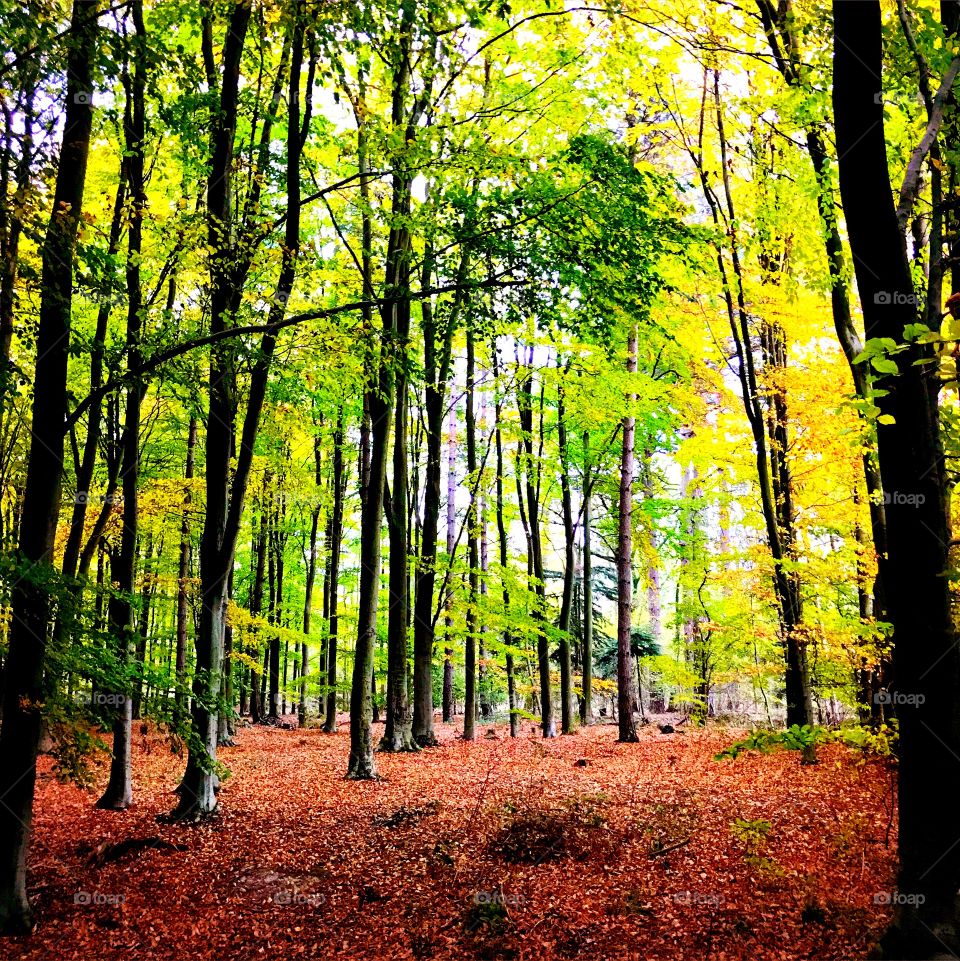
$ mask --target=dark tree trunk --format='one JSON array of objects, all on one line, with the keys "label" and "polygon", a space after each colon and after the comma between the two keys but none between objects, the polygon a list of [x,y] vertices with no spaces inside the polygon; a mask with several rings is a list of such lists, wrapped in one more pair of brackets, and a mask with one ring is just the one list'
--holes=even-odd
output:
[{"label": "dark tree trunk", "polygon": [[[126,339],[128,369],[137,369],[141,363],[140,340],[143,308],[140,275],[143,217],[146,200],[144,185],[145,95],[145,32],[141,1],[134,0],[131,7],[135,30],[124,79],[126,97],[124,111],[125,177],[131,200],[128,218],[128,248],[126,268],[126,291],[128,303]],[[140,381],[134,380],[127,386],[125,419],[121,441],[123,464],[121,475],[123,506],[120,550],[111,569],[117,589],[109,604],[109,620],[119,664],[126,668],[137,636],[135,613],[131,601],[135,589],[137,552],[140,412],[144,388]],[[126,685],[113,693],[122,700],[115,706],[110,779],[97,807],[119,810],[132,804],[131,729],[134,706]],[[143,680],[134,683],[138,703]]]},{"label": "dark tree trunk", "polygon": [[[309,537],[303,618],[303,631],[304,639],[301,645],[301,666],[298,709],[298,726],[303,727],[306,722],[306,678],[308,670],[308,638],[311,630],[312,608],[312,597],[316,578],[317,558],[317,546],[319,526],[320,506],[315,506],[311,513],[311,528]],[[315,486],[319,491],[322,481],[319,437],[314,443],[315,463]],[[324,586],[325,613],[329,612],[329,565]],[[328,549],[330,539],[328,535],[327,544]]]},{"label": "dark tree trunk", "polygon": [[[633,714],[634,691],[631,666],[632,616],[632,506],[634,458],[635,419],[631,411],[622,420],[622,446],[619,497],[617,564],[618,590],[617,702],[619,735],[620,742],[634,742],[638,740]],[[637,329],[634,325],[629,332],[626,368],[628,376],[637,372]],[[628,408],[632,408],[635,398],[631,391],[626,398]]]},{"label": "dark tree trunk", "polygon": [[[546,604],[539,495],[539,466],[534,446],[532,388],[532,347],[530,347],[526,364],[518,376],[518,409],[522,440],[523,462],[525,482],[526,516],[525,528],[528,544],[530,568],[534,579],[534,605],[531,615],[538,625],[537,636],[537,655],[539,675],[541,726],[544,739],[556,736],[551,693],[549,643],[544,621]],[[542,433],[542,416],[539,427]]]},{"label": "dark tree trunk", "polygon": [[[396,388],[396,366],[402,355],[400,344],[405,344],[407,335],[398,333],[409,329],[410,234],[409,227],[411,174],[403,169],[402,158],[396,157],[391,204],[393,220],[389,233],[384,275],[385,303],[381,309],[382,335],[376,382],[365,394],[370,417],[370,461],[364,502],[361,511],[360,588],[357,638],[351,694],[351,746],[347,777],[358,779],[376,778],[371,727],[373,716],[373,659],[376,634],[379,584],[381,571],[381,523],[384,513],[384,497]],[[404,6],[398,33],[398,45],[392,80],[392,128],[408,142],[414,139],[415,129],[407,115],[407,95],[409,88],[409,60],[413,10]]]},{"label": "dark tree trunk", "polygon": [[407,424],[408,392],[407,376],[409,328],[409,303],[398,311],[397,340],[398,370],[396,380],[396,396],[393,447],[393,487],[388,522],[390,536],[389,549],[388,668],[385,733],[379,745],[380,750],[394,752],[415,750],[417,746],[413,740],[408,686],[407,647],[409,597],[408,557],[409,553]]},{"label": "dark tree trunk", "polygon": [[11,593],[11,622],[4,678],[2,725],[0,729],[0,872],[0,934],[26,933],[32,928],[32,914],[26,890],[26,863],[31,826],[41,719],[39,706],[45,699],[44,664],[52,601],[45,572],[52,574],[54,544],[60,503],[64,437],[63,426],[67,411],[67,372],[74,260],[78,225],[82,210],[93,113],[90,101],[98,36],[98,20],[85,0],[75,0],[72,10],[63,134],[50,218],[42,246],[41,293],[33,391],[32,430],[18,552],[22,572],[39,568],[41,576],[20,577]]},{"label": "dark tree trunk", "polygon": [[592,698],[593,654],[593,609],[591,532],[592,522],[591,509],[592,479],[589,472],[589,433],[585,431],[583,437],[585,463],[584,468],[583,495],[583,595],[582,680],[581,723],[587,726],[593,722]]},{"label": "dark tree trunk", "polygon": [[175,694],[175,724],[178,729],[184,725],[187,715],[186,656],[189,623],[190,617],[188,583],[190,571],[191,541],[190,526],[190,512],[192,501],[191,483],[195,470],[195,454],[198,431],[197,419],[191,415],[188,428],[185,474],[186,483],[180,532],[176,621],[176,643],[175,666],[176,687]]},{"label": "dark tree trunk", "polygon": [[[233,646],[233,629],[229,624],[225,624],[224,633],[223,668],[223,710],[218,717],[218,747],[233,746],[234,722]],[[227,601],[228,605],[233,597],[233,569],[228,576]]]},{"label": "dark tree trunk", "polygon": [[[457,423],[455,406],[450,407],[447,444],[447,491],[446,514],[446,546],[447,562],[452,570],[453,555],[456,547],[456,481]],[[454,680],[453,649],[445,645],[443,672],[442,717],[444,722],[449,723],[456,712],[456,708],[453,691]],[[445,616],[445,637],[450,639],[453,623],[450,613],[453,604],[454,594],[452,577],[447,587],[444,603],[447,612]]]},{"label": "dark tree trunk", "polygon": [[[865,400],[873,396],[868,365],[853,362],[863,348],[852,317],[848,292],[848,271],[838,219],[830,157],[820,127],[812,123],[807,128],[805,138],[807,150],[817,180],[818,204],[823,234],[823,240],[831,277],[831,301],[834,324],[841,347],[848,362],[857,396]],[[775,8],[771,0],[757,0],[762,23],[777,66],[787,85],[802,89],[804,80],[800,67],[802,60],[793,21],[793,10],[791,0],[780,0]],[[886,523],[881,481],[874,444],[864,447],[863,462],[874,546],[878,563],[878,573],[874,585],[873,616],[879,620],[886,620],[883,598],[883,571],[886,561]]]},{"label": "dark tree trunk", "polygon": [[[937,366],[915,362],[932,358],[930,348],[913,342],[897,359],[899,371],[886,386],[889,391],[876,402],[891,422],[878,426],[878,450],[883,489],[891,496],[887,508],[888,561],[884,585],[889,616],[894,628],[894,666],[899,708],[899,905],[883,943],[884,957],[928,958],[939,952],[960,950],[956,919],[956,897],[960,881],[960,847],[952,843],[956,828],[956,800],[960,792],[960,659],[950,614],[947,546],[950,540],[943,458],[939,429]],[[841,194],[868,338],[889,337],[902,344],[906,325],[918,322],[911,276],[893,202],[887,160],[882,103],[875,97],[883,61],[880,3],[834,0],[835,43],[833,99]]]},{"label": "dark tree trunk", "polygon": [[[727,256],[722,246],[717,245],[717,267],[723,282],[724,300],[734,346],[743,405],[752,432],[763,516],[768,544],[774,564],[774,590],[777,601],[780,632],[784,653],[788,725],[807,725],[812,723],[811,696],[806,647],[803,630],[800,586],[797,572],[788,567],[793,560],[792,517],[786,537],[779,524],[788,516],[784,510],[786,499],[777,500],[775,485],[783,483],[777,452],[771,453],[767,433],[767,424],[759,386],[743,280],[736,216],[730,182],[718,70],[713,70],[713,98],[720,151],[723,204],[711,185],[703,159],[702,132],[696,149],[689,147],[714,224],[726,236]],[[706,110],[709,70],[703,73],[702,110]],[[812,749],[805,759],[813,760]],[[726,255],[732,267],[727,270]]]},{"label": "dark tree trunk", "polygon": [[[433,695],[434,601],[441,493],[443,430],[443,410],[451,359],[454,315],[446,320],[438,352],[433,306],[428,300],[422,303],[422,321],[424,348],[426,443],[427,455],[420,557],[417,564],[414,621],[414,686],[413,737],[420,746],[434,746],[437,742],[433,729]],[[429,287],[432,275],[430,258],[425,257],[422,286]]]},{"label": "dark tree trunk", "polygon": [[[264,490],[260,505],[259,530],[255,529],[253,541],[254,561],[254,576],[247,608],[253,618],[262,615],[268,538],[267,521],[266,491]],[[260,690],[260,682],[263,675],[250,668],[250,710],[252,722],[257,724],[263,721],[263,702]]]},{"label": "dark tree trunk", "polygon": [[558,626],[561,633],[559,648],[561,672],[561,734],[573,734],[575,714],[570,641],[570,633],[575,574],[575,531],[569,470],[569,462],[563,380],[558,383],[558,441],[560,461],[560,476],[562,511],[564,531],[564,559],[565,563],[561,606]]},{"label": "dark tree trunk", "polygon": [[469,567],[469,595],[466,613],[465,648],[465,686],[463,740],[470,741],[475,738],[477,707],[476,674],[476,649],[478,629],[477,611],[479,594],[479,556],[476,473],[477,469],[475,412],[475,353],[473,325],[468,319],[466,347],[466,398],[465,419],[467,462],[467,475],[470,486],[470,502],[466,520]]},{"label": "dark tree trunk", "polygon": [[[495,405],[496,487],[496,515],[501,573],[504,624],[509,626],[510,607],[510,595],[506,578],[509,560],[509,546],[504,514],[504,492],[503,487],[504,467],[503,448],[501,432],[502,410],[500,394],[496,393]],[[520,734],[520,719],[515,684],[514,660],[512,651],[513,637],[509,627],[505,625],[503,635],[505,651],[510,733],[513,738]],[[499,368],[497,348],[494,341],[491,352],[495,380],[499,382]]]},{"label": "dark tree trunk", "polygon": [[[199,629],[195,637],[196,659],[193,688],[192,739],[175,818],[194,819],[216,811],[217,704],[220,697],[228,584],[277,333],[271,332],[263,335],[258,358],[252,368],[240,443],[235,445],[236,373],[230,348],[215,343],[210,352],[210,394],[206,441],[206,512],[200,547],[202,605]],[[207,199],[211,261],[211,333],[226,330],[238,305],[249,262],[238,271],[236,250],[231,247],[232,203],[231,174],[238,105],[240,60],[251,15],[251,5],[240,2],[232,7],[222,55],[222,90],[215,129]],[[303,56],[304,4],[298,3],[292,28],[287,139],[287,211],[285,235],[277,288],[268,316],[269,326],[281,322],[295,281],[300,227],[300,151],[301,139],[299,93]],[[269,144],[269,125],[265,124],[261,139]],[[230,472],[236,446],[236,466]]]},{"label": "dark tree trunk", "polygon": [[334,497],[331,520],[331,533],[329,551],[328,594],[329,625],[326,654],[327,658],[327,675],[326,716],[322,730],[333,734],[337,729],[337,650],[339,630],[339,568],[343,529],[344,505],[347,469],[343,453],[344,439],[344,416],[342,407],[337,410],[337,419],[333,437],[333,461],[332,480]]}]

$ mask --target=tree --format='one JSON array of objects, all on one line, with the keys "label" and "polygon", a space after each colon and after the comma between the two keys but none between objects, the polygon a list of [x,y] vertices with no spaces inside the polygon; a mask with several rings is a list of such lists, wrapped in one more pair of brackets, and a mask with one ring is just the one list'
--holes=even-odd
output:
[{"label": "tree", "polygon": [[960,788],[960,657],[951,618],[949,583],[944,576],[950,539],[937,397],[939,387],[930,347],[918,342],[916,299],[892,197],[884,136],[883,108],[875,92],[882,73],[882,35],[880,3],[835,0],[833,7],[835,40],[833,99],[841,193],[868,342],[903,345],[879,405],[878,451],[883,489],[893,495],[887,505],[888,573],[885,584],[893,631],[896,690],[911,700],[900,712],[899,817],[899,890],[916,896],[900,907],[883,944],[888,956],[928,957],[946,945],[955,951],[960,944],[954,923],[955,899],[960,882],[960,853],[944,844],[955,824],[952,799]]},{"label": "tree", "polygon": [[53,550],[60,504],[64,438],[62,425],[67,413],[67,368],[76,241],[82,211],[93,116],[93,70],[98,47],[99,14],[81,0],[74,0],[71,18],[71,42],[67,61],[63,134],[51,211],[42,249],[42,288],[33,389],[33,417],[23,516],[18,549],[18,577],[11,596],[12,622],[4,674],[3,717],[0,732],[0,829],[0,934],[28,933],[32,926],[32,913],[26,890],[26,871],[41,724],[40,706],[45,698],[44,657],[55,589]]}]

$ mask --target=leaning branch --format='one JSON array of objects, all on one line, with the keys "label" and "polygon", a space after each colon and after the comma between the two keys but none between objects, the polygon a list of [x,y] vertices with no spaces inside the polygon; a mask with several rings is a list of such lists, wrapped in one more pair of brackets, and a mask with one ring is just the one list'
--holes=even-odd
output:
[{"label": "leaning branch", "polygon": [[[187,341],[152,355],[140,365],[127,371],[123,376],[112,378],[84,398],[64,421],[64,434],[69,431],[92,404],[118,389],[131,380],[145,377],[172,360],[189,352],[209,346],[226,339],[243,336],[260,334],[273,336],[281,330],[310,321],[327,318],[368,308],[377,309],[395,301],[397,297],[357,301],[334,307],[292,315],[273,324],[259,324],[231,327],[193,340]],[[479,282],[470,284],[450,284],[403,295],[409,300],[418,301],[430,297],[465,289],[473,290],[522,286],[529,284],[528,280],[505,280],[506,271]]]},{"label": "leaning branch", "polygon": [[908,164],[900,191],[899,200],[896,213],[901,232],[905,232],[907,223],[917,198],[922,163],[936,139],[943,121],[945,106],[960,69],[960,56],[956,56],[952,61],[933,100],[927,127]]}]

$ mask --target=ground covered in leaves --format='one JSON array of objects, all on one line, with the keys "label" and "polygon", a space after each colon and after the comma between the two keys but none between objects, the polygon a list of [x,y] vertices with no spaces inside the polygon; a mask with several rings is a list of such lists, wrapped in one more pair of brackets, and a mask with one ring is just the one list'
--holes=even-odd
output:
[{"label": "ground covered in leaves", "polygon": [[821,747],[819,765],[801,766],[798,753],[744,754],[735,761],[714,761],[713,755],[739,735],[720,729],[663,734],[650,725],[637,745],[617,745],[615,727],[602,726],[544,743],[525,723],[522,737],[511,741],[503,728],[484,729],[473,745],[460,741],[453,727],[440,726],[441,746],[416,755],[378,756],[379,782],[345,781],[349,734],[246,728],[222,755],[231,772],[220,793],[221,815],[208,823],[190,827],[159,823],[156,816],[171,809],[182,764],[159,734],[135,735],[135,807],[121,814],[93,809],[96,793],[56,782],[45,757],[38,786],[30,880],[39,919],[35,935],[4,943],[4,959],[281,959],[645,959],[851,959],[865,956],[889,917],[895,853],[890,769],[838,745]]}]

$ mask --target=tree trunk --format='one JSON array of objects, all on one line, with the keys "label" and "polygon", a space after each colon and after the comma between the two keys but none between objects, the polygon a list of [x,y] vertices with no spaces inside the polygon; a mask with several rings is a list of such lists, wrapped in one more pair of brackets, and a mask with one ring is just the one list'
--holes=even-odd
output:
[{"label": "tree trunk", "polygon": [[478,629],[479,567],[480,561],[479,556],[476,473],[477,468],[475,409],[475,346],[472,320],[468,320],[466,347],[466,397],[465,420],[468,482],[470,486],[470,500],[466,522],[469,564],[469,595],[466,614],[465,651],[465,689],[463,739],[470,742],[475,739],[477,708],[476,675],[476,648]]},{"label": "tree trunk", "polygon": [[197,419],[192,415],[189,420],[185,474],[186,483],[180,532],[176,621],[176,643],[175,666],[176,687],[175,694],[175,725],[179,731],[186,721],[187,694],[186,687],[186,656],[189,616],[189,605],[188,582],[190,570],[191,540],[190,531],[190,511],[192,500],[191,483],[195,469],[195,452],[197,441]]},{"label": "tree trunk", "polygon": [[343,454],[344,440],[344,419],[343,408],[339,406],[333,440],[334,444],[332,478],[334,497],[331,520],[331,534],[329,550],[328,594],[329,624],[327,644],[327,676],[326,715],[323,730],[328,733],[334,733],[337,729],[337,700],[336,696],[337,674],[337,650],[339,630],[339,568],[343,529],[344,503],[347,471]]},{"label": "tree trunk", "polygon": [[[317,549],[320,509],[319,504],[311,511],[311,527],[309,539],[303,618],[303,631],[304,639],[301,645],[301,666],[298,708],[298,726],[304,727],[306,720],[306,678],[308,670],[308,638],[311,630],[312,608],[312,598],[316,576],[317,560]],[[315,486],[319,489],[321,483],[319,439],[315,443]],[[327,579],[327,595],[329,598],[329,573]]]},{"label": "tree trunk", "polygon": [[[259,530],[255,529],[253,540],[254,562],[254,576],[247,607],[252,617],[257,618],[262,614],[268,535],[267,529],[266,478],[260,505]],[[250,709],[252,722],[258,724],[263,722],[263,703],[260,691],[260,683],[262,675],[250,668]]]},{"label": "tree trunk", "polygon": [[582,683],[581,724],[588,725],[593,723],[592,697],[593,655],[593,608],[591,531],[592,525],[591,507],[592,479],[589,475],[589,432],[585,431],[583,437],[585,459],[583,489],[583,627],[582,650]]},{"label": "tree trunk", "polygon": [[[456,545],[456,473],[457,429],[456,408],[451,406],[449,417],[447,445],[447,491],[446,514],[446,546],[447,562],[451,569]],[[454,676],[453,651],[449,646],[445,646],[443,678],[442,715],[444,722],[449,723],[455,714],[456,708],[453,692]],[[450,613],[453,604],[454,594],[453,582],[451,577],[443,604],[447,612],[445,616],[445,637],[449,640],[452,632],[453,622]]]},{"label": "tree trunk", "polygon": [[[276,340],[275,325],[283,319],[296,274],[300,224],[300,122],[299,93],[303,55],[304,14],[301,1],[292,25],[287,140],[287,220],[279,277],[267,321],[272,330],[263,336],[258,356],[252,368],[240,443],[235,445],[236,377],[231,348],[215,343],[210,350],[210,391],[206,441],[206,512],[200,547],[202,610],[195,642],[197,656],[193,687],[192,732],[188,761],[174,818],[195,820],[216,810],[217,705],[220,694],[228,583]],[[225,330],[238,305],[248,265],[238,272],[235,250],[231,243],[232,205],[231,174],[238,105],[240,60],[251,15],[250,5],[239,1],[232,8],[222,55],[222,91],[213,140],[213,155],[207,193],[209,240],[211,251],[211,334]],[[269,127],[265,124],[262,139],[268,139]],[[236,445],[236,465],[230,471]]]},{"label": "tree trunk", "polygon": [[[520,719],[515,687],[514,660],[512,652],[513,638],[509,628],[510,606],[510,595],[506,580],[509,558],[509,544],[503,509],[504,503],[503,477],[504,473],[503,447],[501,434],[502,406],[499,392],[495,400],[495,441],[497,462],[496,467],[496,516],[501,574],[504,624],[503,641],[506,652],[506,667],[510,733],[511,737],[518,737],[520,730]],[[497,347],[494,341],[491,352],[495,380],[499,391],[499,369]]]},{"label": "tree trunk", "polygon": [[[620,480],[617,563],[618,593],[617,699],[619,736],[620,742],[636,742],[638,738],[633,717],[633,702],[634,696],[631,667],[632,617],[632,498],[633,486],[635,419],[632,412],[635,396],[631,389],[626,396],[628,411],[622,422],[622,446]],[[628,375],[636,374],[637,368],[637,329],[635,325],[629,330],[626,368]]]},{"label": "tree trunk", "polygon": [[390,537],[389,544],[388,672],[385,732],[378,749],[390,752],[411,751],[417,748],[412,736],[412,718],[410,712],[407,663],[409,594],[408,559],[409,555],[407,426],[408,388],[406,373],[409,331],[409,304],[398,312],[397,339],[398,371],[397,378],[393,448],[393,484],[388,523]]},{"label": "tree trunk", "polygon": [[[544,621],[546,604],[539,495],[539,466],[534,453],[532,388],[532,347],[529,347],[526,365],[519,374],[518,385],[518,409],[522,438],[527,518],[527,531],[530,564],[534,580],[534,606],[531,616],[537,624],[537,654],[540,688],[541,727],[544,738],[556,737],[551,694],[549,642]],[[540,428],[542,433],[543,426],[541,417]]]},{"label": "tree trunk", "polygon": [[32,430],[17,560],[25,571],[39,567],[41,576],[19,578],[11,593],[11,622],[4,678],[2,725],[0,732],[0,870],[0,934],[26,933],[32,928],[32,915],[26,889],[26,864],[31,825],[41,721],[40,705],[45,699],[44,666],[51,602],[46,573],[52,574],[54,545],[60,502],[64,436],[63,425],[67,411],[67,370],[76,233],[82,210],[93,113],[90,101],[98,36],[98,20],[84,0],[75,0],[72,10],[63,134],[50,218],[42,246],[41,290],[33,393]]},{"label": "tree trunk", "polygon": [[575,573],[575,531],[569,470],[569,462],[563,380],[558,385],[557,415],[558,419],[558,442],[560,462],[560,478],[563,524],[564,528],[564,573],[562,599],[558,626],[561,633],[559,648],[561,671],[561,734],[573,734],[575,716],[570,639]]},{"label": "tree trunk", "polygon": [[[916,364],[932,357],[930,348],[913,342],[898,358],[899,371],[877,403],[890,421],[878,427],[878,451],[883,490],[891,495],[887,507],[888,562],[884,585],[889,614],[894,630],[894,665],[899,708],[899,899],[893,923],[882,941],[885,957],[922,958],[960,950],[956,919],[956,896],[960,882],[960,847],[948,844],[956,828],[956,799],[960,793],[960,661],[950,614],[947,547],[950,535],[937,397],[937,364]],[[880,3],[837,0],[833,5],[835,38],[833,99],[841,192],[868,338],[890,337],[902,344],[905,326],[918,320],[912,281],[894,207],[887,161],[882,104],[875,97],[883,63]]]},{"label": "tree trunk", "polygon": [[[125,83],[124,131],[126,175],[131,201],[128,219],[128,248],[126,268],[126,291],[128,302],[126,341],[128,369],[137,369],[141,363],[140,338],[143,308],[140,277],[143,214],[146,203],[144,187],[145,91],[145,33],[141,0],[133,0],[131,10],[136,32],[129,58],[132,69]],[[110,630],[115,639],[117,658],[122,669],[127,667],[137,633],[135,615],[131,600],[135,590],[137,553],[140,411],[144,389],[140,381],[134,379],[126,389],[126,411],[121,443],[123,450],[122,486],[123,506],[120,550],[110,568],[117,588],[109,604]],[[96,806],[121,811],[132,803],[131,743],[133,704],[127,683],[113,695],[122,699],[115,705],[111,769],[107,786]],[[138,694],[142,689],[142,678],[133,685]]]}]

